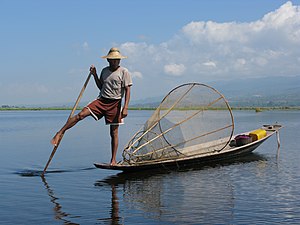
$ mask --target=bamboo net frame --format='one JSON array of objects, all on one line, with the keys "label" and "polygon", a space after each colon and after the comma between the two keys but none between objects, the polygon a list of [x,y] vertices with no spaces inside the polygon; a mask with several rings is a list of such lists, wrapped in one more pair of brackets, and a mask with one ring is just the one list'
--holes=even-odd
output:
[{"label": "bamboo net frame", "polygon": [[[177,157],[180,155],[184,155],[181,151],[182,146],[190,144],[192,145],[195,140],[198,144],[204,142],[215,136],[215,139],[228,138],[225,144],[216,150],[220,151],[226,147],[232,137],[234,128],[234,121],[231,109],[227,101],[223,95],[215,89],[205,84],[193,83],[188,83],[179,86],[170,91],[166,96],[150,118],[140,130],[131,138],[123,152],[123,160],[130,164],[139,163],[146,161],[153,160],[157,161],[170,158]],[[205,129],[205,131],[199,131],[192,133],[186,130],[201,120],[199,116],[203,114],[205,120],[208,111],[221,107],[226,112],[224,118],[226,121],[222,126],[222,122],[218,127],[218,123],[215,127]],[[170,115],[175,111],[179,112],[182,111],[181,116],[179,121],[173,122]],[[204,140],[205,136],[213,136]],[[196,96],[201,93],[206,96]],[[166,123],[167,128],[163,127]],[[172,141],[167,139],[171,137]],[[219,104],[218,107],[213,105]],[[177,140],[176,136],[180,137]],[[169,124],[172,124],[169,128]]]}]

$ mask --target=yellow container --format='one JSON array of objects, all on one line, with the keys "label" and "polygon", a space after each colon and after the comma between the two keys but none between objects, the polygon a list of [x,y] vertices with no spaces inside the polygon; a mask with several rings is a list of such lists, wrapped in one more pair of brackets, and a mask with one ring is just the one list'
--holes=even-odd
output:
[{"label": "yellow container", "polygon": [[250,132],[249,135],[250,136],[252,137],[252,141],[255,141],[260,139],[266,137],[267,133],[266,130],[262,129],[257,129],[257,130]]}]

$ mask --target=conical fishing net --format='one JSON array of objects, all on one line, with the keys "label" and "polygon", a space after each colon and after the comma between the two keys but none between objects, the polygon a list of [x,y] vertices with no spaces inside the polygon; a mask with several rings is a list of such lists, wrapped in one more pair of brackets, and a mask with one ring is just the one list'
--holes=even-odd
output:
[{"label": "conical fishing net", "polygon": [[193,83],[188,83],[175,88],[163,99],[161,103],[141,129],[134,135],[123,152],[123,157],[125,161],[131,164],[138,163],[142,163],[148,161],[157,161],[189,156],[203,152],[212,151],[220,151],[226,147],[232,137],[234,125],[232,113],[230,108],[226,100],[223,95],[213,88],[203,84]]}]

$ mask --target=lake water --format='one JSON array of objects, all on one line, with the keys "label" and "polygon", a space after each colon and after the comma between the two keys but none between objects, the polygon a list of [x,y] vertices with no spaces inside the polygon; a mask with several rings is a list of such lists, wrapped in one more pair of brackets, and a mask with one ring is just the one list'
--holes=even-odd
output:
[{"label": "lake water", "polygon": [[[50,140],[55,132],[65,123],[70,111],[6,111],[0,113],[0,224],[11,224],[300,224],[300,155],[299,151],[300,141],[300,111],[266,111],[258,113],[251,111],[234,111],[235,123],[235,133],[256,129],[265,124],[280,123],[285,126],[280,132],[281,145],[279,158],[277,158],[277,140],[275,135],[265,142],[253,153],[239,159],[204,167],[178,171],[144,172],[129,174],[123,174],[116,171],[100,170],[93,167],[93,162],[109,162],[110,150],[109,127],[105,126],[103,120],[98,122],[88,118],[66,133],[51,163],[44,180],[39,176],[28,176],[42,171],[52,150]],[[125,125],[120,128],[120,150],[129,139],[142,125],[152,113],[152,111],[130,111]],[[121,151],[119,150],[117,159],[121,159]]]}]

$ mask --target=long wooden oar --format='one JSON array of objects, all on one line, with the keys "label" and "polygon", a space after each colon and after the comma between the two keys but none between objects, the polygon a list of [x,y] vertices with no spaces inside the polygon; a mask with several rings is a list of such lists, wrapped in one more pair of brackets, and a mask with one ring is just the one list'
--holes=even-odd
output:
[{"label": "long wooden oar", "polygon": [[[90,72],[85,82],[77,99],[70,114],[68,118],[69,121],[71,117],[72,117],[75,111],[76,110],[82,96],[90,79],[91,75],[91,73]],[[42,176],[44,176],[45,173],[55,153],[62,139],[64,134],[63,133],[60,137],[60,138],[57,143],[54,147],[52,152],[46,165],[41,175]]]}]

